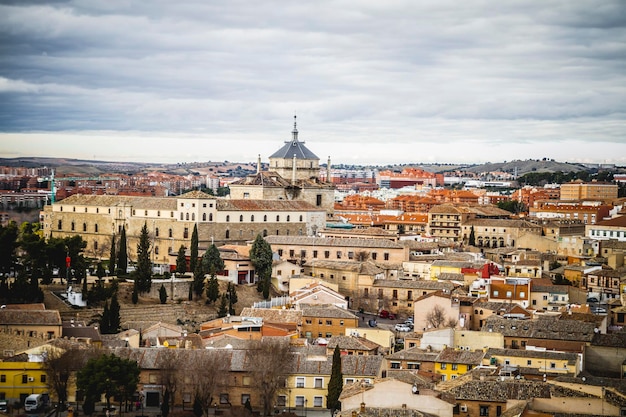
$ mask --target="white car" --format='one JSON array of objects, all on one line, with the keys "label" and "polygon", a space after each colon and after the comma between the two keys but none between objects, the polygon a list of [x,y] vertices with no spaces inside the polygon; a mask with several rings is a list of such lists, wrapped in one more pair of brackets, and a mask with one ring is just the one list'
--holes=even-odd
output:
[{"label": "white car", "polygon": [[410,332],[411,330],[411,329],[408,325],[403,323],[400,323],[395,325],[395,331],[402,332]]}]

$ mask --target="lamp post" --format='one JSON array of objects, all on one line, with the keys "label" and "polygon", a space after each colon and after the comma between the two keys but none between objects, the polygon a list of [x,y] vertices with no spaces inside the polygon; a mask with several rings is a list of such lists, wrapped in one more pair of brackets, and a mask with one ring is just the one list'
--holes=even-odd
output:
[{"label": "lamp post", "polygon": [[304,407],[305,417],[307,416],[307,407],[308,399],[305,398],[304,403]]},{"label": "lamp post", "polygon": [[288,397],[287,401],[288,405],[288,412],[291,413],[290,406],[290,401],[291,389],[288,389]]}]

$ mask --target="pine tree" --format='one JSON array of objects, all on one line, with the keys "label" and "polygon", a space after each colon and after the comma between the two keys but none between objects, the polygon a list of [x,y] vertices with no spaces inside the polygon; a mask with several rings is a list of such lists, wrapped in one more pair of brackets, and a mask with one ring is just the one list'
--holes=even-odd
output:
[{"label": "pine tree", "polygon": [[273,257],[271,247],[263,238],[260,234],[255,238],[250,251],[250,258],[255,268],[255,270],[258,276],[257,287],[257,291],[262,292],[265,299],[269,298],[269,292],[271,284],[272,261]]},{"label": "pine tree", "polygon": [[202,264],[204,271],[212,276],[216,275],[216,273],[224,269],[224,263],[222,259],[219,251],[213,243],[207,250],[204,254],[202,258]]},{"label": "pine tree", "polygon": [[116,253],[116,241],[115,234],[113,234],[111,244],[109,262],[108,268],[110,276],[111,275],[115,275]]},{"label": "pine tree", "polygon": [[121,325],[120,309],[120,305],[117,298],[117,294],[115,292],[111,298],[111,302],[109,308],[109,333],[116,333],[120,331]]},{"label": "pine tree", "polygon": [[327,405],[327,409],[329,409],[331,415],[334,415],[334,411],[341,409],[341,402],[339,401],[339,397],[342,391],[343,385],[343,378],[341,366],[341,356],[338,344],[334,349],[331,370],[331,375],[328,386]]},{"label": "pine tree", "polygon": [[164,284],[162,284],[159,290],[159,296],[160,302],[161,304],[165,304],[168,298],[166,289],[164,286]]},{"label": "pine tree", "polygon": [[228,308],[227,310],[228,305],[227,294],[223,293],[220,299],[220,303],[217,314],[218,314],[218,317],[225,317],[228,312]]},{"label": "pine tree", "polygon": [[150,260],[150,240],[146,223],[145,222],[140,232],[139,242],[137,246],[137,263],[136,276],[135,278],[138,285],[137,288],[140,293],[150,292],[152,275],[152,264]]},{"label": "pine tree", "polygon": [[194,228],[192,233],[190,249],[190,271],[195,271],[198,260],[198,235],[197,224],[194,224]]},{"label": "pine tree", "polygon": [[125,226],[123,226],[120,234],[120,238],[119,249],[117,259],[117,267],[118,275],[126,275],[128,266],[127,242],[126,235]]},{"label": "pine tree", "polygon": [[219,284],[216,276],[211,276],[208,281],[206,290],[207,302],[215,302],[219,297],[220,296],[219,291]]},{"label": "pine tree", "polygon": [[176,263],[176,274],[180,276],[181,276],[187,272],[186,267],[186,254],[185,256],[186,249],[184,245],[181,245],[179,249],[177,258]]}]

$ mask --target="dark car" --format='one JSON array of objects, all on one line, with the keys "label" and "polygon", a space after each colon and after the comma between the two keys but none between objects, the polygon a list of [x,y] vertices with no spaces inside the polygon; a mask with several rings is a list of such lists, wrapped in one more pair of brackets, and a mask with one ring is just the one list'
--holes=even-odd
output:
[{"label": "dark car", "polygon": [[396,315],[386,310],[381,310],[379,314],[379,317],[382,318],[394,320],[394,319],[396,319]]},{"label": "dark car", "polygon": [[598,298],[594,297],[590,297],[586,299],[587,303],[597,303],[599,302]]}]

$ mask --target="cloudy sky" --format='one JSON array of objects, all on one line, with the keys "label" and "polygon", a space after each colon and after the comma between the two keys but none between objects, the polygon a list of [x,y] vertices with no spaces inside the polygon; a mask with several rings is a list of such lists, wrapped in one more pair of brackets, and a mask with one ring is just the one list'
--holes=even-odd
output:
[{"label": "cloudy sky", "polygon": [[560,161],[626,163],[626,4],[623,0],[461,1],[431,0],[344,0],[330,1],[246,0],[0,1],[0,157],[45,156],[128,161],[177,162],[208,161],[255,161],[259,153],[264,161],[290,137],[296,113],[300,139],[324,161],[330,156],[334,163],[478,162],[550,157]]}]

